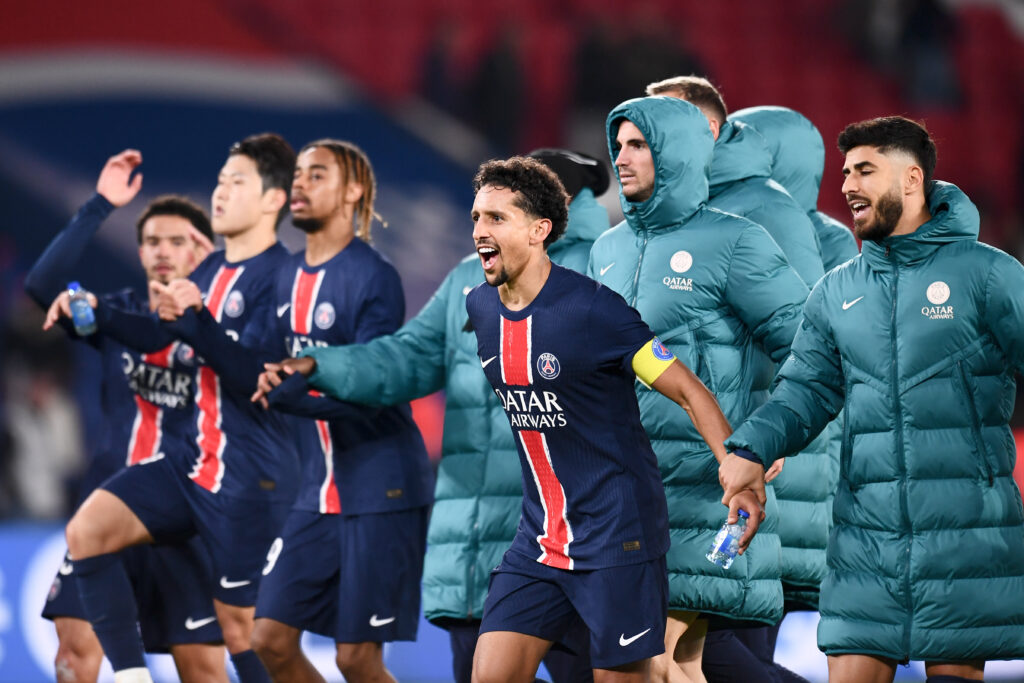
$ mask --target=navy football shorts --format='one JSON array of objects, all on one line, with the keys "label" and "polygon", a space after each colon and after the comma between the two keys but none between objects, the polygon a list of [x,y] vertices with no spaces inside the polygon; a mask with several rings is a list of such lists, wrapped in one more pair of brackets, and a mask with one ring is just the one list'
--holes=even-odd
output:
[{"label": "navy football shorts", "polygon": [[[223,639],[215,614],[212,599],[212,582],[208,554],[197,537],[190,541],[172,544],[134,546],[118,553],[131,582],[137,605],[139,623],[146,653],[167,653],[172,646],[196,643],[220,643]],[[88,620],[81,605],[78,589],[79,584],[73,571],[73,564],[66,556],[50,589],[42,614],[47,619],[66,617]]]},{"label": "navy football shorts", "polygon": [[562,641],[571,646],[571,638],[564,637],[582,620],[590,634],[590,655],[593,668],[610,668],[649,658],[663,653],[668,591],[666,563],[664,557],[643,563],[592,570],[571,571],[549,567],[511,550],[506,552],[500,565],[492,571],[480,632],[511,631],[553,641]]},{"label": "navy football shorts", "polygon": [[281,529],[288,511],[289,503],[240,499],[213,493],[193,483],[165,457],[156,461],[125,468],[106,481],[101,487],[122,500],[135,514],[158,543],[181,541],[198,534],[209,553],[213,575],[213,597],[226,604],[238,606],[251,606],[255,604],[262,569],[268,548]]},{"label": "navy football shorts", "polygon": [[266,618],[332,638],[338,643],[383,642],[415,639],[419,620],[420,590],[429,506],[402,511],[357,515],[324,515],[316,512],[293,510],[280,537],[274,541],[267,556],[256,609],[256,618]]}]

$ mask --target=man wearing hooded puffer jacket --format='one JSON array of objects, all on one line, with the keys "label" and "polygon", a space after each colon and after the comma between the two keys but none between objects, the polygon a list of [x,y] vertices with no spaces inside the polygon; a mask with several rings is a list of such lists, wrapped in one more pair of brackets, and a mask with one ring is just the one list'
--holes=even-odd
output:
[{"label": "man wearing hooded puffer jacket", "polygon": [[892,681],[898,662],[924,659],[929,682],[982,680],[985,660],[1024,657],[1024,509],[1012,476],[1016,450],[1008,424],[1013,408],[1016,373],[1024,367],[1024,268],[1008,254],[978,242],[979,212],[956,186],[931,180],[936,157],[934,144],[923,126],[901,117],[887,117],[849,125],[838,138],[845,159],[843,188],[863,245],[862,255],[830,272],[813,290],[805,306],[802,324],[771,400],[740,426],[726,444],[737,451],[722,462],[719,475],[726,492],[760,485],[764,465],[802,448],[823,425],[842,411],[845,426],[826,577],[821,586],[818,645],[828,656],[832,683]]},{"label": "man wearing hooded puffer jacket", "polygon": [[[608,145],[618,173],[625,221],[601,236],[592,249],[588,274],[623,295],[666,345],[709,386],[730,421],[737,424],[766,400],[773,369],[763,362],[766,353],[777,363],[787,355],[808,290],[766,231],[756,223],[706,207],[709,169],[714,142],[704,115],[687,101],[665,97],[650,97],[626,101],[611,111],[607,120]],[[773,500],[767,506],[768,519],[746,552],[726,571],[709,562],[704,556],[724,518],[714,457],[690,423],[681,423],[670,402],[637,384],[642,421],[657,455],[668,498],[672,546],[667,556],[670,598],[665,655],[654,660],[655,679],[679,681],[679,670],[700,681],[700,653],[705,625],[693,620],[701,613],[774,624],[782,617],[778,537],[772,532]]]}]

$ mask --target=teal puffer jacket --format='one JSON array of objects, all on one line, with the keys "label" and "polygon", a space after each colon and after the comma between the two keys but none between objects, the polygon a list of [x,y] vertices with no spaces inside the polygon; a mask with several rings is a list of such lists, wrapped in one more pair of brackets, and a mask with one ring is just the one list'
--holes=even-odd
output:
[{"label": "teal puffer jacket", "polygon": [[765,141],[758,132],[746,124],[736,121],[727,121],[721,128],[719,137],[715,144],[710,174],[709,206],[744,217],[762,226],[778,244],[788,260],[810,289],[824,273],[815,231],[810,219],[784,187],[771,178],[772,159]]},{"label": "teal puffer jacket", "polygon": [[783,186],[797,203],[808,215],[814,226],[819,245],[823,268],[825,272],[857,255],[858,247],[852,232],[841,222],[817,210],[817,206],[825,159],[824,144],[820,133],[814,124],[802,114],[786,107],[760,106],[740,110],[729,115],[728,120],[741,122],[754,127],[764,140],[772,159],[771,178]]},{"label": "teal puffer jacket", "polygon": [[[803,457],[788,459],[780,475],[773,482],[779,508],[778,532],[782,548],[782,578],[787,607],[818,609],[818,589],[826,571],[825,551],[831,526],[832,502],[838,479],[841,424],[837,421],[830,424],[802,453]],[[785,187],[816,228],[822,260],[827,263],[845,262],[858,253],[852,233],[843,226],[823,222],[816,209],[825,156],[823,141],[816,127],[800,113],[784,107],[762,106],[740,110],[728,116],[730,121],[739,121],[757,130],[771,155],[771,177]],[[848,241],[839,240],[844,234]]]},{"label": "teal puffer jacket", "polygon": [[[480,619],[491,573],[514,538],[521,512],[522,476],[517,452],[505,413],[481,370],[474,332],[466,330],[465,294],[484,280],[478,256],[472,253],[455,267],[417,316],[392,335],[381,337],[365,345],[311,349],[304,353],[317,359],[317,370],[310,380],[313,386],[340,399],[372,405],[389,405],[408,401],[444,388],[446,396],[442,451],[431,518],[422,584],[423,610],[428,619],[440,623],[447,619]],[[571,203],[566,234],[549,248],[552,259],[563,265],[585,268],[592,241],[608,228],[608,215],[585,187]]]},{"label": "teal puffer jacket", "polygon": [[[778,363],[787,355],[808,290],[765,230],[753,222],[706,207],[707,171],[714,145],[704,117],[693,105],[675,98],[653,97],[627,101],[614,109],[608,117],[609,146],[613,146],[620,119],[630,119],[644,135],[653,154],[656,176],[653,196],[640,204],[619,197],[627,220],[598,238],[591,252],[589,274],[625,297],[663,341],[710,388],[733,425],[739,423],[767,398],[773,368],[761,362],[766,352]],[[769,517],[747,552],[725,571],[707,561],[705,554],[725,516],[715,458],[678,405],[637,383],[637,392],[643,423],[658,459],[668,501],[672,546],[667,556],[671,609],[707,612],[732,618],[776,623],[781,617],[783,601],[779,572],[779,543],[770,526],[777,516],[770,499]]]},{"label": "teal puffer jacket", "polygon": [[936,181],[928,194],[932,219],[912,234],[864,243],[862,255],[830,272],[809,295],[800,329],[771,401],[760,409],[726,442],[730,448],[746,447],[767,462],[800,449],[819,428],[842,410],[845,420],[840,479],[834,505],[834,526],[828,548],[828,574],[822,584],[818,644],[827,654],[864,653],[892,658],[935,661],[1005,659],[1024,657],[1024,510],[1012,474],[1017,454],[1009,425],[1015,394],[1015,374],[1024,364],[1024,267],[1007,254],[978,242],[978,210],[957,187]]}]

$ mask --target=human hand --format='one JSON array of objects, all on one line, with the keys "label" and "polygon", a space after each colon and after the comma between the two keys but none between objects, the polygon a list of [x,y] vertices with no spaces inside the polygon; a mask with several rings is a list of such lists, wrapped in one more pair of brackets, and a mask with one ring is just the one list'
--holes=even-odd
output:
[{"label": "human hand", "polygon": [[184,314],[189,307],[197,311],[201,310],[203,306],[202,295],[197,285],[188,279],[175,279],[166,285],[153,280],[149,284],[151,298],[156,301],[156,312],[161,320],[170,321],[176,320]]},{"label": "human hand", "polygon": [[757,532],[761,523],[765,518],[765,513],[756,493],[748,489],[740,492],[730,498],[729,503],[729,513],[727,519],[728,524],[735,523],[739,517],[738,513],[741,509],[747,512],[749,516],[747,520],[745,531],[739,540],[739,547],[738,554],[743,554]]},{"label": "human hand", "polygon": [[253,402],[257,402],[266,409],[269,405],[266,396],[284,381],[282,374],[287,375],[298,373],[308,377],[315,371],[316,363],[314,359],[309,357],[300,357],[298,358],[287,358],[278,363],[264,363],[265,371],[258,376],[257,383],[257,391],[249,398]]},{"label": "human hand", "polygon": [[764,478],[766,483],[770,482],[780,474],[783,468],[785,462],[785,458],[778,458],[765,472]]},{"label": "human hand", "polygon": [[729,452],[719,466],[719,479],[724,492],[721,501],[724,505],[729,505],[729,501],[740,492],[748,489],[755,493],[759,504],[763,505],[766,500],[765,487],[765,469],[759,464],[741,457]]},{"label": "human hand", "polygon": [[[48,310],[42,328],[44,331],[49,329],[54,326],[61,317],[71,318],[70,299],[70,294],[65,290],[55,298]],[[90,306],[95,309],[97,305],[97,299],[91,292],[87,292],[87,300]]]},{"label": "human hand", "polygon": [[132,179],[132,173],[142,162],[142,156],[139,151],[132,149],[127,149],[109,158],[101,172],[97,182],[96,191],[116,207],[124,206],[136,197],[142,186],[142,173],[137,173]]}]

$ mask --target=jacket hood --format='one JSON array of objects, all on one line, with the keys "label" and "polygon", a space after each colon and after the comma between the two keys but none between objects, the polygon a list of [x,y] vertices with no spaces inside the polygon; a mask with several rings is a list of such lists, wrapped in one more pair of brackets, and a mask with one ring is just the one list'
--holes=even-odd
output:
[{"label": "jacket hood", "polygon": [[771,106],[745,108],[728,116],[730,122],[741,122],[753,127],[762,137],[772,159],[771,178],[781,184],[807,213],[816,210],[825,157],[824,143],[819,131],[812,122],[799,112],[785,107]]},{"label": "jacket hood", "polygon": [[953,184],[940,181],[933,181],[927,196],[928,206],[933,218],[908,235],[890,236],[878,242],[863,241],[862,252],[869,265],[875,270],[884,271],[891,270],[893,264],[911,264],[927,257],[938,248],[949,243],[967,240],[977,241],[980,228],[980,217],[977,208],[963,192]]},{"label": "jacket hood", "polygon": [[644,135],[652,154],[655,170],[654,193],[644,202],[633,202],[623,197],[620,181],[619,198],[626,220],[633,230],[656,230],[674,226],[693,215],[708,200],[708,174],[713,154],[714,142],[706,119],[696,106],[674,97],[654,96],[625,101],[613,109],[607,117],[606,128],[612,165],[618,178],[618,170],[615,166],[617,134],[620,120],[626,119],[632,122]]},{"label": "jacket hood", "polygon": [[772,168],[772,156],[764,139],[755,129],[743,122],[727,120],[720,130],[719,138],[714,145],[714,154],[710,174],[710,196],[714,196],[728,185],[737,181],[753,177],[770,177]]},{"label": "jacket hood", "polygon": [[592,242],[610,227],[607,210],[595,199],[593,191],[589,188],[583,188],[569,204],[568,224],[565,233],[549,247],[549,253],[556,253],[569,245],[581,242]]}]

